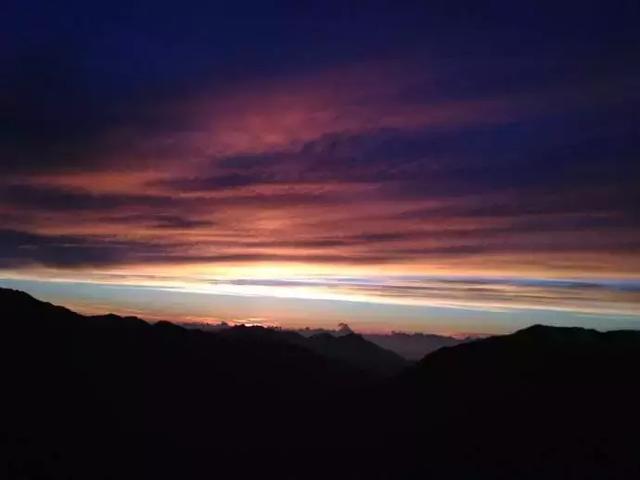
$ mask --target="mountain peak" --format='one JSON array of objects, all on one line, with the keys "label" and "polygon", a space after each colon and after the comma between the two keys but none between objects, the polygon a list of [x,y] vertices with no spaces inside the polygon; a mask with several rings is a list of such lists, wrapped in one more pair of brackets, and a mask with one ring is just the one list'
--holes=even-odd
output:
[{"label": "mountain peak", "polygon": [[595,330],[581,327],[565,326],[555,326],[539,324],[535,324],[528,327],[519,330],[513,333],[515,334],[528,333],[541,333],[564,332],[598,332]]},{"label": "mountain peak", "polygon": [[24,291],[8,288],[0,287],[0,299],[3,301],[22,301],[41,302],[32,296]]},{"label": "mountain peak", "polygon": [[537,324],[517,331],[511,335],[516,338],[526,338],[545,339],[549,341],[562,342],[575,342],[594,341],[602,336],[607,334],[596,330],[579,327],[568,327],[550,326]]}]

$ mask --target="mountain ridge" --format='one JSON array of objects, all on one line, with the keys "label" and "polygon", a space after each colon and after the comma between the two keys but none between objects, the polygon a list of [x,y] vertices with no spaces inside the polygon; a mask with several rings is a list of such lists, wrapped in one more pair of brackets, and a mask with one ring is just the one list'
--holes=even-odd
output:
[{"label": "mountain ridge", "polygon": [[[95,478],[98,472],[104,478],[254,478],[259,475],[276,478],[475,478],[638,478],[640,462],[637,456],[640,392],[636,378],[640,359],[640,331],[597,332],[585,329],[533,326],[508,335],[477,340],[437,350],[395,375],[370,374],[348,362],[295,344],[300,335],[242,326],[219,335],[189,329],[164,321],[152,325],[136,318],[109,315],[86,317],[23,294],[0,289],[0,355],[6,406],[0,412],[5,438],[0,457],[8,459],[10,478]],[[362,337],[347,333],[339,342],[372,347]],[[313,341],[334,342],[322,335]]]},{"label": "mountain ridge", "polygon": [[282,342],[303,348],[331,359],[347,363],[356,368],[376,374],[390,375],[398,372],[409,363],[394,353],[367,341],[359,335],[351,333],[354,338],[358,337],[362,342],[348,344],[340,337],[330,336],[322,340],[314,336],[306,338],[294,332],[278,330],[256,326],[248,326],[240,325],[212,332],[192,328],[188,329],[178,323],[169,322],[165,320],[153,323],[148,322],[138,317],[132,316],[122,316],[111,313],[100,315],[82,315],[72,310],[39,300],[25,292],[17,290],[0,288],[0,302],[10,302],[15,301],[28,310],[35,309],[46,313],[47,309],[77,320],[83,319],[95,326],[106,328],[115,328],[119,326],[136,327],[154,327],[158,328],[191,331],[198,331],[205,335],[212,335],[222,338]]}]

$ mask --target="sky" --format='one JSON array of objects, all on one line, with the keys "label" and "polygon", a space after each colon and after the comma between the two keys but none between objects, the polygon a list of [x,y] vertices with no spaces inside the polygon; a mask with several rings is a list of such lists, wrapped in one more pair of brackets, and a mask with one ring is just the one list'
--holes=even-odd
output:
[{"label": "sky", "polygon": [[9,0],[0,14],[0,286],[18,288],[87,313],[115,312],[177,321],[258,323],[263,325],[329,327],[343,321],[362,331],[410,331],[448,333],[504,333],[535,323],[584,326],[603,329],[640,328],[640,43],[640,4],[632,1],[580,2],[329,2],[42,2]]}]

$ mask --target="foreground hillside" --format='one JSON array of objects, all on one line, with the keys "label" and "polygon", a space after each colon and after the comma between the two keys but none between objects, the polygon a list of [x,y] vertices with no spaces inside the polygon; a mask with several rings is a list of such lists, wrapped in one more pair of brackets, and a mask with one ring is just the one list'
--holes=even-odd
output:
[{"label": "foreground hillside", "polygon": [[601,332],[536,326],[511,335],[480,340],[438,350],[406,370],[398,357],[355,336],[341,339],[318,337],[312,343],[278,332],[250,329],[232,329],[220,334],[189,330],[164,322],[152,326],[139,319],[113,316],[85,317],[18,292],[0,289],[0,342],[5,403],[2,409],[2,464],[8,478],[430,478],[639,478],[638,461],[640,336],[639,332]]}]

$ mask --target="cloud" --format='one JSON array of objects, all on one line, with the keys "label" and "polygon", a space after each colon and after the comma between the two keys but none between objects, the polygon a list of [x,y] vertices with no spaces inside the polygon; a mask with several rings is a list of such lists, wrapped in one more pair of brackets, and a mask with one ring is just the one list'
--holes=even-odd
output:
[{"label": "cloud", "polygon": [[34,209],[42,211],[78,211],[82,210],[96,212],[134,207],[147,207],[161,209],[180,205],[180,200],[166,196],[137,194],[133,192],[129,194],[105,194],[93,193],[88,190],[68,189],[38,185],[18,184],[16,185],[0,186],[0,203],[22,209]]},{"label": "cloud", "polygon": [[184,230],[204,229],[208,230],[216,225],[215,221],[187,216],[166,214],[150,212],[150,213],[114,215],[109,217],[105,217],[100,220],[118,225],[128,225],[151,229]]},{"label": "cloud", "polygon": [[124,262],[129,256],[132,248],[140,248],[141,245],[106,239],[65,236],[44,235],[27,232],[11,230],[0,230],[0,244],[2,253],[0,255],[0,265],[4,268],[26,266],[37,264],[56,267],[63,267],[72,268],[85,266],[110,265]]},{"label": "cloud", "polygon": [[[130,275],[145,268],[207,272],[219,265],[230,271],[254,268],[335,270],[344,277],[363,272],[500,271],[524,275],[542,272],[563,278],[570,274],[626,276],[637,273],[639,244],[637,207],[639,196],[637,73],[627,37],[638,29],[619,17],[616,30],[600,20],[578,31],[578,21],[553,23],[535,7],[526,16],[505,14],[506,24],[481,8],[472,16],[436,6],[436,17],[423,7],[388,14],[404,28],[390,27],[375,9],[342,24],[287,16],[281,11],[232,11],[229,25],[217,15],[186,13],[155,6],[117,20],[84,7],[70,26],[66,9],[49,8],[40,29],[19,24],[3,30],[0,101],[0,176],[1,262],[5,270],[25,272],[34,265],[46,265],[62,274],[66,269],[117,268]],[[375,294],[398,298],[451,294],[452,285],[389,285]],[[492,289],[519,289],[520,299],[528,297],[535,286],[498,284],[465,286],[467,295],[488,296]],[[298,287],[285,278],[265,281],[264,288]],[[377,290],[378,286],[341,286],[357,295]],[[22,11],[23,22],[37,21],[38,12]],[[562,286],[546,284],[544,288],[569,294]],[[587,13],[563,10],[572,20]],[[306,288],[329,288],[309,281]]]},{"label": "cloud", "polygon": [[187,191],[211,191],[237,188],[271,183],[271,179],[265,174],[257,173],[251,174],[233,173],[214,176],[177,179],[173,179],[159,182],[159,184],[178,190]]},{"label": "cloud", "polygon": [[214,286],[227,287],[226,293],[242,294],[256,288],[264,295],[304,295],[311,291],[320,298],[365,298],[372,302],[394,302],[418,305],[444,306],[450,308],[494,308],[506,311],[529,310],[570,310],[605,314],[620,313],[633,314],[633,306],[640,298],[640,282],[632,280],[622,281],[602,279],[581,280],[577,279],[555,279],[516,277],[477,277],[426,276],[416,275],[411,277],[384,276],[344,279],[331,276],[321,276],[283,279],[279,278],[224,278],[211,282]]}]

